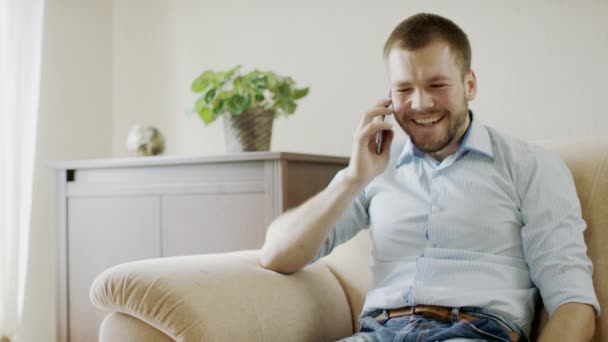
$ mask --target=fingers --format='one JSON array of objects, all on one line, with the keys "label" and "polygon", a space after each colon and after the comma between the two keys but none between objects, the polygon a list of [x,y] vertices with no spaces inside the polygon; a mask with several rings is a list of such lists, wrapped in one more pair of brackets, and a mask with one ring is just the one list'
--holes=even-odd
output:
[{"label": "fingers", "polygon": [[367,124],[363,129],[358,132],[357,139],[363,142],[367,142],[373,137],[375,142],[375,136],[378,131],[382,130],[391,131],[393,126],[391,123],[380,121],[375,121]]},{"label": "fingers", "polygon": [[389,115],[393,114],[393,110],[389,107],[391,103],[391,98],[385,98],[377,102],[374,107],[369,110],[362,116],[359,127],[360,127],[360,130],[371,122],[377,117],[384,115]]},{"label": "fingers", "polygon": [[392,101],[393,100],[389,97],[387,97],[379,100],[375,105],[375,107],[386,107],[390,105]]}]

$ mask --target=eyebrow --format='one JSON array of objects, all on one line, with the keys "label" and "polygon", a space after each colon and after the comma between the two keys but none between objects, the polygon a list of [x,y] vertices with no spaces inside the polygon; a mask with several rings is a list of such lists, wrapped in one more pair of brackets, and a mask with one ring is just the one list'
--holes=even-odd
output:
[{"label": "eyebrow", "polygon": [[450,78],[444,75],[436,75],[428,80],[428,82],[433,83],[431,82],[444,81],[449,81],[450,79]]},{"label": "eyebrow", "polygon": [[[439,74],[441,75],[436,75],[427,80],[426,82],[429,83],[437,82],[442,81],[449,81],[451,80],[448,76]],[[405,81],[398,81],[394,83],[393,82],[393,87],[400,87],[411,86],[411,82]]]},{"label": "eyebrow", "polygon": [[393,87],[408,86],[412,85],[411,84],[410,82],[402,81],[398,81],[394,83],[393,82]]}]

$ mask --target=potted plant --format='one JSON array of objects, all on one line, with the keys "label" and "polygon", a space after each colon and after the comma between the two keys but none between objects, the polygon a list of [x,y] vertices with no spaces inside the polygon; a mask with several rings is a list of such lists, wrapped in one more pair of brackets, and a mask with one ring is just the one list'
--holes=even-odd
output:
[{"label": "potted plant", "polygon": [[292,78],[279,75],[271,71],[254,70],[244,74],[240,72],[242,66],[238,65],[228,71],[222,72],[209,70],[205,71],[193,81],[192,91],[201,94],[197,100],[194,109],[207,126],[215,121],[219,116],[223,114],[226,145],[229,152],[253,151],[266,151],[270,149],[270,143],[274,118],[293,114],[297,107],[296,101],[306,96],[310,88],[297,88],[295,82]]}]

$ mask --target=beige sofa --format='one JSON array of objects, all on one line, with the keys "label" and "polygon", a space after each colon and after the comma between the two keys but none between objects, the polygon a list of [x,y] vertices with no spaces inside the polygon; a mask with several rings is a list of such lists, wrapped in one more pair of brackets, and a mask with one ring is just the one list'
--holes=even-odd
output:
[{"label": "beige sofa", "polygon": [[[167,341],[332,341],[352,334],[358,326],[357,317],[361,309],[365,293],[372,282],[368,268],[369,242],[367,231],[363,231],[354,239],[339,247],[330,255],[294,274],[287,276],[263,269],[258,265],[259,251],[248,251],[211,255],[199,255],[138,261],[115,266],[99,275],[91,289],[91,300],[99,308],[109,312],[100,329],[100,341]],[[594,264],[594,284],[604,311],[608,300],[608,139],[545,144],[561,155],[571,169],[588,226],[585,236],[589,254]],[[594,341],[608,341],[608,316],[605,312],[597,321]],[[544,310],[538,310],[533,339],[546,321]]]}]

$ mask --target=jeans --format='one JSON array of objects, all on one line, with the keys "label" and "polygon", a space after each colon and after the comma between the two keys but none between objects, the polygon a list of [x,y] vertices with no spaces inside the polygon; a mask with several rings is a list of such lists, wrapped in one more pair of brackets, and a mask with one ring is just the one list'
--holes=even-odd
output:
[{"label": "jeans", "polygon": [[[415,315],[399,317],[377,321],[372,317],[382,313],[386,314],[386,310],[379,310],[361,319],[361,328],[359,332],[350,337],[340,340],[340,342],[428,342],[443,341],[447,342],[466,341],[485,341],[512,342],[503,324],[520,335],[520,342],[528,342],[521,329],[505,319],[480,308],[466,307],[466,308],[452,308],[452,320],[447,322],[439,321]],[[459,321],[457,317],[460,311],[481,318],[473,322]]]}]

